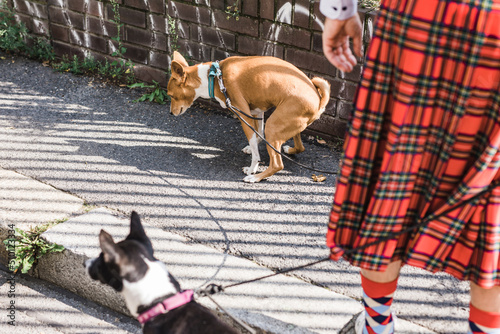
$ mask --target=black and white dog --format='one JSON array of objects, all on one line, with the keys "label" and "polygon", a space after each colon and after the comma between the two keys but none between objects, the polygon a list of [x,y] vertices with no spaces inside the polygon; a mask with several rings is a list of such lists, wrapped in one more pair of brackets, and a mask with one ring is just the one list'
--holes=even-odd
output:
[{"label": "black and white dog", "polygon": [[110,235],[102,229],[99,236],[101,251],[100,257],[86,261],[85,266],[90,277],[112,287],[117,291],[121,292],[131,313],[143,326],[143,333],[201,334],[235,334],[239,332],[220,321],[209,309],[193,301],[193,290],[182,291],[179,284],[168,271],[163,263],[155,259],[151,242],[145,233],[139,215],[132,211],[129,235],[123,241],[115,243]]}]

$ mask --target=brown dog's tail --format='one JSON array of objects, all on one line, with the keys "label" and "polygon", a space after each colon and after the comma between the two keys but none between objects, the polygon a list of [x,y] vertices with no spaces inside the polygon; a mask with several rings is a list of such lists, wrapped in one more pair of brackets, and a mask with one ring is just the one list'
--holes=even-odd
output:
[{"label": "brown dog's tail", "polygon": [[314,77],[311,81],[317,89],[321,99],[320,98],[320,103],[319,108],[320,110],[324,110],[324,109],[328,103],[330,98],[330,85],[327,81],[323,79],[318,77]]}]

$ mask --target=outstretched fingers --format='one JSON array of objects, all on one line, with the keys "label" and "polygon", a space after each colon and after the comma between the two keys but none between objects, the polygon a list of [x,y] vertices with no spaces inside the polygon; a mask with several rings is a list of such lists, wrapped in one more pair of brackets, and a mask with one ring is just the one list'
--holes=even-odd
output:
[{"label": "outstretched fingers", "polygon": [[332,55],[330,60],[332,64],[342,71],[347,72],[352,71],[357,62],[357,61],[352,52],[349,46],[348,38],[346,38],[344,42],[331,50]]},{"label": "outstretched fingers", "polygon": [[352,38],[354,52],[359,58],[361,55],[362,27],[358,14],[346,20],[338,20],[326,19],[322,37],[323,45],[323,51],[327,59],[336,67],[340,70],[347,72],[351,72],[357,63],[357,59],[351,50],[349,43],[349,38]]}]

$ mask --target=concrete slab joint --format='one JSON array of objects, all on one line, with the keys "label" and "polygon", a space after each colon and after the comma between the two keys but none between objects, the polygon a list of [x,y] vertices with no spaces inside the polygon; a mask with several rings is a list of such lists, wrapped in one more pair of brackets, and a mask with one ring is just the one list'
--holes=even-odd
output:
[{"label": "concrete slab joint", "polygon": [[[18,173],[0,168],[0,240],[5,240],[9,229],[8,225],[27,231],[32,227],[63,219],[68,217],[81,210],[84,204],[83,200],[25,176]],[[0,248],[0,257],[5,264],[7,257],[5,248],[1,243]]]}]

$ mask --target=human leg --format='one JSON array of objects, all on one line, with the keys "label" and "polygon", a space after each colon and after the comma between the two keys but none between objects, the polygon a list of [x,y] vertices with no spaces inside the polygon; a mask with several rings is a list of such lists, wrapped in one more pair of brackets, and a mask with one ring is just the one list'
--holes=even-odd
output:
[{"label": "human leg", "polygon": [[380,271],[376,271],[361,269],[361,274],[366,278],[372,281],[380,283],[386,283],[394,281],[398,278],[401,267],[401,261],[398,260],[389,264],[386,270],[382,272]]},{"label": "human leg", "polygon": [[391,311],[391,307],[394,293],[397,287],[397,281],[401,265],[401,261],[390,263],[385,272],[380,272],[363,269],[361,271],[361,276],[363,292],[363,301],[365,308],[365,312],[361,317],[366,321],[357,323],[355,328],[357,333],[377,333],[390,334],[394,333],[394,328],[393,317]]}]

